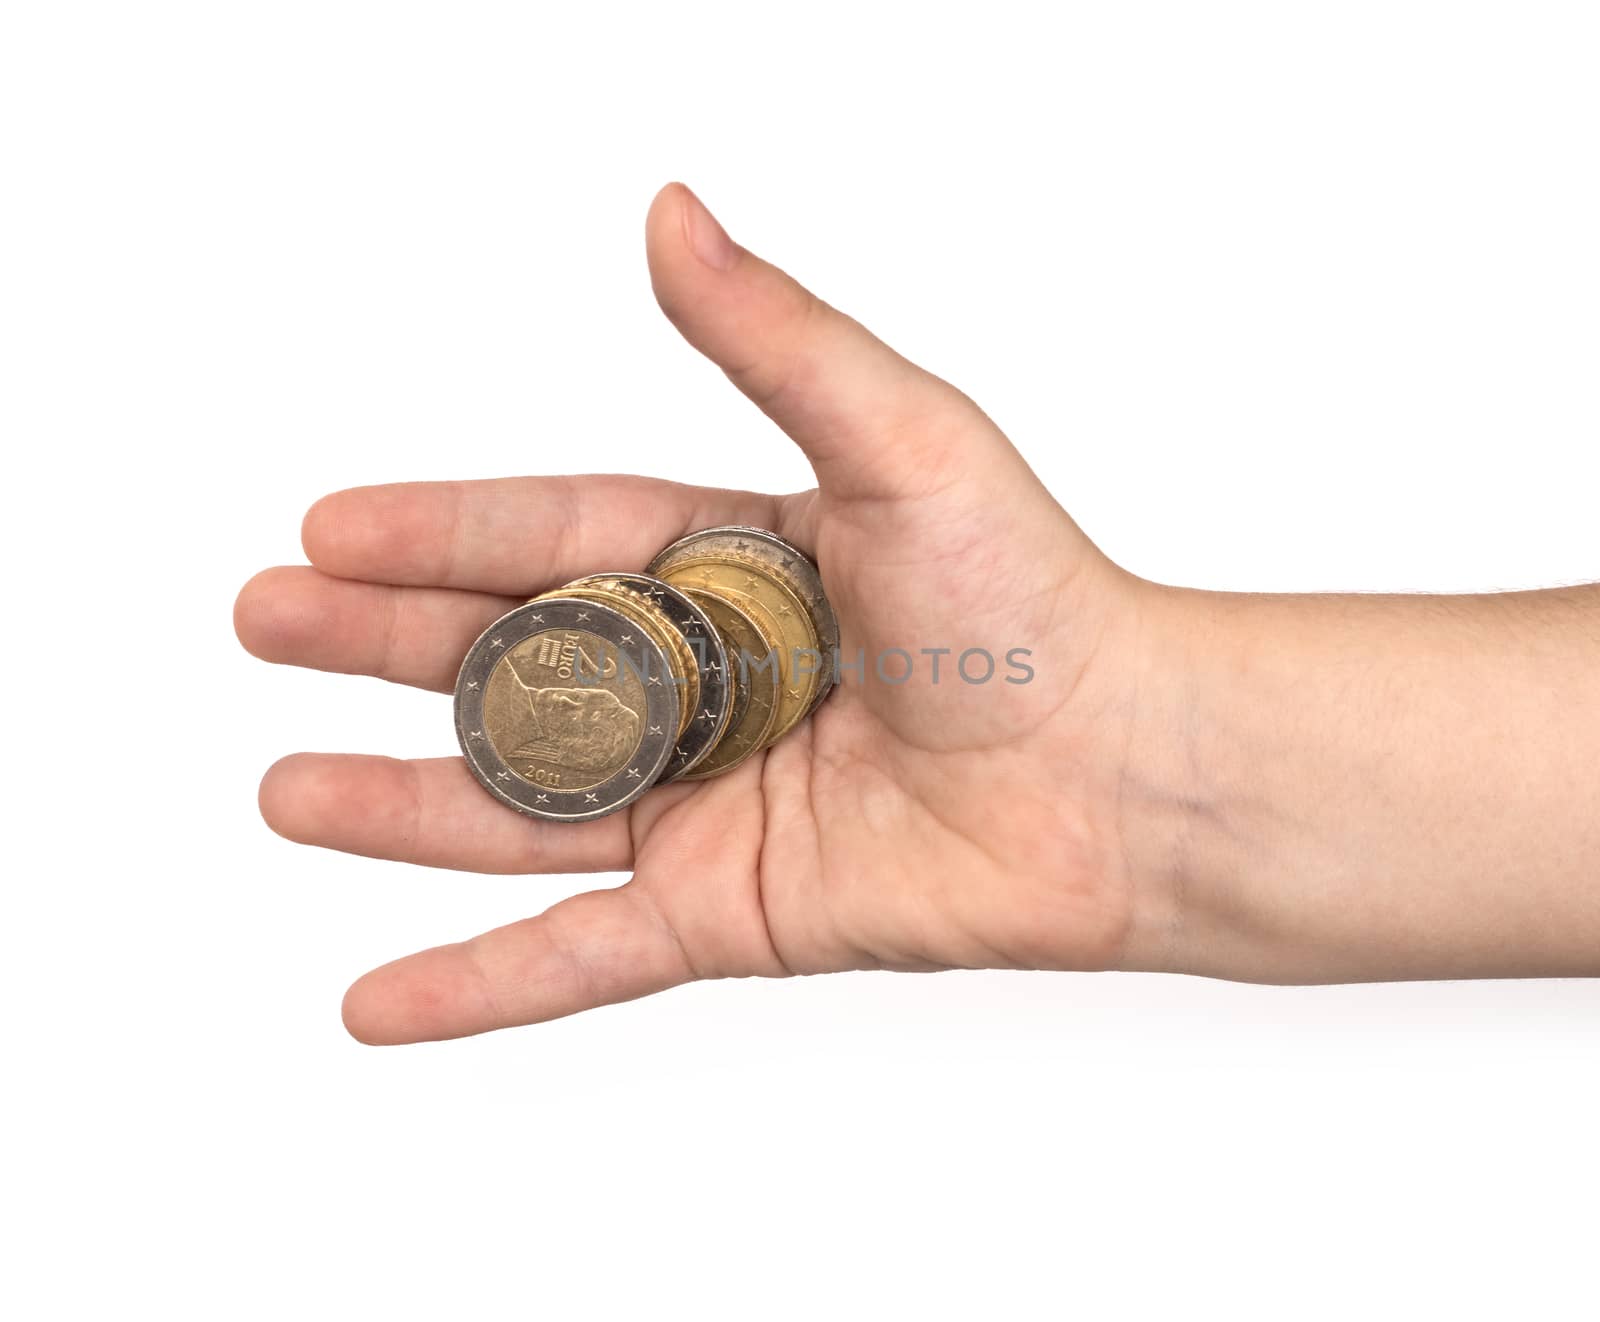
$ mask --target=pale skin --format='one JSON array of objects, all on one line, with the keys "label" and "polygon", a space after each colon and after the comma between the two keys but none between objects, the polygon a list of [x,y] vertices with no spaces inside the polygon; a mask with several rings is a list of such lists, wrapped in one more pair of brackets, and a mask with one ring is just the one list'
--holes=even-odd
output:
[{"label": "pale skin", "polygon": [[[687,188],[669,184],[650,207],[646,242],[653,289],[671,322],[804,451],[817,489],[782,497],[609,475],[381,486],[342,491],[317,502],[303,524],[309,565],[265,570],[238,597],[235,626],[246,647],[264,659],[445,690],[480,629],[533,592],[597,570],[637,568],[688,529],[731,522],[769,526],[816,554],[841,623],[844,652],[950,647],[941,684],[847,678],[822,709],[776,747],[721,780],[656,789],[624,813],[581,826],[531,821],[491,800],[456,757],[421,761],[300,753],[274,764],[261,784],[261,812],[275,831],[299,842],[411,863],[490,873],[632,872],[626,884],[574,896],[514,925],[402,958],[359,978],[344,999],[345,1025],[365,1043],[408,1043],[530,1024],[704,979],[871,969],[1136,969],[1276,982],[1600,974],[1600,588],[1463,597],[1216,594],[1165,588],[1121,571],[1086,538],[978,405],[731,240]],[[950,683],[955,653],[1030,647],[1032,683]]]}]

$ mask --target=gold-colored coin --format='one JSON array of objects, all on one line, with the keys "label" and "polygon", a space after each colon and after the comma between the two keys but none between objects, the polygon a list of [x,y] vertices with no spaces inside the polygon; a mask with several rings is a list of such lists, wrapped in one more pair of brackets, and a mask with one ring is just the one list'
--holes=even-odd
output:
[{"label": "gold-colored coin", "polygon": [[780,682],[778,720],[765,738],[768,745],[794,727],[807,713],[820,686],[821,652],[809,612],[792,590],[757,566],[716,557],[694,557],[685,558],[659,571],[658,576],[672,585],[724,597],[761,625],[764,616],[771,624],[764,632],[776,637],[775,658]]},{"label": "gold-colored coin", "polygon": [[813,710],[833,689],[835,680],[834,667],[840,642],[838,622],[827,596],[816,564],[796,546],[771,530],[741,525],[730,525],[697,530],[664,548],[652,560],[648,572],[657,574],[675,563],[693,557],[724,559],[758,567],[788,587],[807,609],[819,643],[821,677],[812,704]]},{"label": "gold-colored coin", "polygon": [[668,674],[663,678],[673,685],[679,701],[679,718],[675,738],[681,737],[698,709],[700,686],[698,664],[685,639],[660,608],[640,594],[620,585],[603,585],[591,582],[577,582],[532,599],[572,598],[591,601],[611,607],[636,623],[640,629],[669,659]]},{"label": "gold-colored coin", "polygon": [[660,676],[669,667],[665,654],[629,616],[609,606],[580,599],[541,599],[513,610],[486,629],[466,656],[455,686],[456,731],[471,773],[499,800],[531,816],[570,822],[597,817],[632,803],[653,783],[666,763],[678,717],[678,694]]},{"label": "gold-colored coin", "polygon": [[685,586],[682,591],[703,610],[721,634],[728,657],[728,675],[735,688],[733,711],[724,735],[695,768],[683,777],[684,781],[706,779],[732,770],[764,747],[778,712],[779,677],[775,665],[760,669],[744,659],[766,657],[772,645],[748,613],[722,596]]}]

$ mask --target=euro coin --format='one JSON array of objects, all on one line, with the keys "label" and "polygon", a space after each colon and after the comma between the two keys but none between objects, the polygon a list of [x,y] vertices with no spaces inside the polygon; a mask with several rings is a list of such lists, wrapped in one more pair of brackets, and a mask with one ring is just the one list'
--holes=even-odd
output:
[{"label": "euro coin", "polygon": [[821,652],[807,610],[792,591],[756,564],[709,556],[693,556],[675,561],[659,571],[659,576],[673,585],[723,597],[751,617],[775,646],[763,657],[752,658],[751,667],[775,664],[780,682],[778,719],[765,741],[769,744],[793,728],[809,712],[820,683]]},{"label": "euro coin", "polygon": [[671,753],[679,720],[680,690],[664,679],[670,669],[664,650],[629,614],[592,599],[544,597],[518,607],[494,623],[474,642],[461,667],[454,692],[457,735],[470,771],[495,798],[529,817],[581,822],[630,805],[658,778]]},{"label": "euro coin", "polygon": [[741,563],[756,564],[785,585],[808,611],[820,654],[819,680],[809,707],[813,710],[833,689],[840,636],[836,616],[828,600],[816,565],[797,547],[771,530],[739,525],[727,525],[696,531],[664,548],[651,563],[648,573],[659,574],[672,563],[699,556],[726,558]]},{"label": "euro coin", "polygon": [[748,614],[723,597],[688,587],[683,592],[709,617],[723,639],[727,654],[728,675],[735,691],[727,731],[697,766],[683,776],[684,780],[695,781],[718,776],[738,766],[763,748],[778,713],[779,676],[774,665],[759,669],[750,664],[750,659],[768,654],[770,644]]},{"label": "euro coin", "polygon": [[707,612],[678,589],[652,576],[629,573],[615,573],[579,578],[572,586],[594,585],[624,587],[651,602],[669,619],[688,647],[698,674],[698,700],[658,782],[667,783],[691,772],[716,745],[730,725],[735,691],[723,638]]}]

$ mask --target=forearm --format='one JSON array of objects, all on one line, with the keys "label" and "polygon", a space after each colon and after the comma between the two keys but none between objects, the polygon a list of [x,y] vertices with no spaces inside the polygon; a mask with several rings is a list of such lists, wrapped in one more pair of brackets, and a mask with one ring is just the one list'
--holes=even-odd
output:
[{"label": "forearm", "polygon": [[1161,591],[1151,633],[1169,653],[1152,664],[1163,694],[1134,726],[1130,810],[1165,857],[1151,860],[1134,956],[1145,965],[1261,981],[1305,982],[1394,978],[1600,975],[1600,587],[1482,596],[1259,596]]}]

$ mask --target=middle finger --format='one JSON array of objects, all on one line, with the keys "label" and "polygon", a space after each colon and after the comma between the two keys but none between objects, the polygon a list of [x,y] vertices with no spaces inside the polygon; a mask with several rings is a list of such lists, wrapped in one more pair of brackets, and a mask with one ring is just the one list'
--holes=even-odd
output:
[{"label": "middle finger", "polygon": [[263,660],[340,673],[367,674],[395,682],[440,691],[452,690],[461,661],[478,635],[496,619],[522,602],[522,598],[438,588],[401,587],[339,579],[309,567],[290,566],[266,570],[252,578],[240,593],[234,612],[236,632],[246,649]]}]

